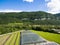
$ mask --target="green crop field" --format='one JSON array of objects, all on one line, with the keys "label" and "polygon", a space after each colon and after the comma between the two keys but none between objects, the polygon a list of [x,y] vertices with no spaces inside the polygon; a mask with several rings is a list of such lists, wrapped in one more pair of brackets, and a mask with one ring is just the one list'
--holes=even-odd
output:
[{"label": "green crop field", "polygon": [[[14,32],[9,34],[0,35],[0,45],[20,45],[20,31],[16,31],[18,32]],[[49,41],[58,42],[56,43],[60,44],[60,34],[48,33],[48,32],[36,31],[31,31],[39,35],[39,36],[43,36],[42,37]]]},{"label": "green crop field", "polygon": [[41,36],[47,40],[49,41],[53,41],[60,44],[60,34],[56,34],[47,32],[37,31],[31,31],[39,35],[40,36]]},{"label": "green crop field", "polygon": [[20,41],[20,32],[14,32],[10,34],[1,35],[0,38],[0,45],[19,45]]}]

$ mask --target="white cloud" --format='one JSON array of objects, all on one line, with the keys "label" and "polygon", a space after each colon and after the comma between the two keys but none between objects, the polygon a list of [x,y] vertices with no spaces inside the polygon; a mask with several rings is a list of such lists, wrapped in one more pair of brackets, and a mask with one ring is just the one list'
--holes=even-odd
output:
[{"label": "white cloud", "polygon": [[33,2],[35,0],[22,0],[28,2]]},{"label": "white cloud", "polygon": [[54,13],[52,14],[56,13],[60,13],[60,0],[49,0],[51,1],[47,2],[48,12],[50,13]]},{"label": "white cloud", "polygon": [[22,10],[14,10],[10,9],[6,9],[4,10],[0,10],[0,12],[22,12]]}]

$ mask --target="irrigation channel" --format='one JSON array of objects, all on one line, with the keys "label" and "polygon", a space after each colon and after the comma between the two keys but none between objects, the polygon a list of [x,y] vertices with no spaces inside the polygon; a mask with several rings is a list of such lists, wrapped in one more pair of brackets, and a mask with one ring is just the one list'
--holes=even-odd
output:
[{"label": "irrigation channel", "polygon": [[20,45],[60,45],[54,42],[50,42],[46,40],[38,35],[30,31],[24,31],[20,32]]}]

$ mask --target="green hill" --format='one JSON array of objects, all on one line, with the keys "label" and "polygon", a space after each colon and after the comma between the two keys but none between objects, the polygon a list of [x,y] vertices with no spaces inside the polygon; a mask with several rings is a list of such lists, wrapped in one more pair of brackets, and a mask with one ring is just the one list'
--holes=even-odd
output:
[{"label": "green hill", "polygon": [[40,11],[36,11],[38,12],[26,12],[14,13],[0,13],[0,24],[4,24],[13,23],[28,23],[29,21],[29,24],[45,24],[56,25],[60,25],[60,17],[58,16],[55,15],[57,14],[53,15],[55,14],[51,14],[46,12]]},{"label": "green hill", "polygon": [[[40,27],[43,27],[45,29],[46,27],[47,29],[51,29],[51,28],[59,28],[60,29],[60,19],[59,18],[60,18],[60,15],[57,14],[50,14],[51,13],[43,12],[43,11],[36,11],[36,12],[20,12],[20,13],[0,13],[0,34],[9,33],[9,32],[14,32],[14,31],[23,30],[24,29],[25,30],[26,29],[27,30],[27,29],[32,29],[33,25],[43,25],[43,26],[40,26]],[[46,25],[45,27],[43,27],[44,25]],[[47,26],[47,25],[49,25]],[[53,26],[55,26],[53,27]],[[57,27],[58,26],[58,27]]]}]

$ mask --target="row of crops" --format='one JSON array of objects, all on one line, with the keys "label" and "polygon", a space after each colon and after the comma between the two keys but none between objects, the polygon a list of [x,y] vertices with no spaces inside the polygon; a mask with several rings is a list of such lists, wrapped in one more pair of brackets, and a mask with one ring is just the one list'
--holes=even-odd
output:
[{"label": "row of crops", "polygon": [[10,34],[0,35],[0,45],[19,45],[20,43],[20,32],[14,32]]}]

